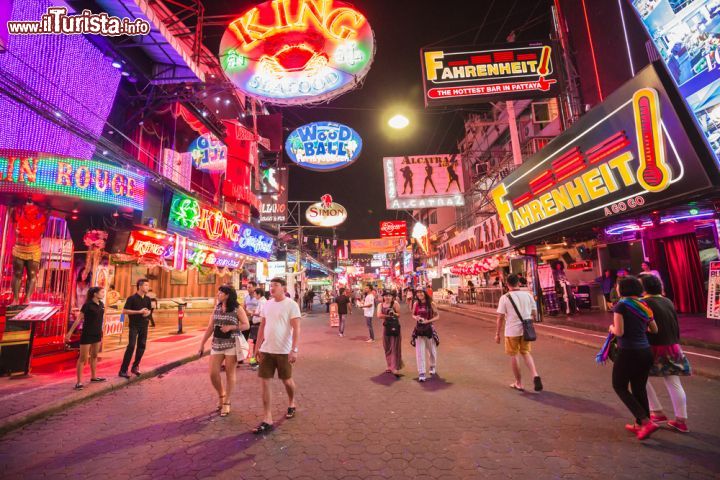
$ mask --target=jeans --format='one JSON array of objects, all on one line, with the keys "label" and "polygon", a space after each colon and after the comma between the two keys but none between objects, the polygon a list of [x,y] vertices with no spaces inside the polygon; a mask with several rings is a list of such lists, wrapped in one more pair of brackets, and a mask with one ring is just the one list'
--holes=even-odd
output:
[{"label": "jeans", "polygon": [[430,358],[430,369],[435,370],[437,366],[437,346],[433,338],[419,336],[415,338],[416,344],[416,358],[418,373],[422,375],[426,374],[426,351],[429,352]]},{"label": "jeans", "polygon": [[373,327],[372,322],[373,317],[365,317],[365,318],[369,333],[369,338],[373,340],[375,339]]},{"label": "jeans", "polygon": [[617,358],[613,365],[612,378],[613,389],[621,400],[635,417],[638,424],[649,417],[650,412],[646,387],[650,369],[653,362],[653,355],[650,348],[634,349],[624,349],[620,348]]},{"label": "jeans", "polygon": [[135,353],[135,360],[132,365],[132,370],[136,370],[138,368],[146,347],[148,330],[148,322],[146,321],[140,323],[130,323],[129,332],[129,339],[124,356],[120,371],[126,373],[130,364],[137,343],[137,350]]},{"label": "jeans", "polygon": [[345,318],[346,314],[339,313],[338,315],[339,319],[339,332],[340,334],[344,334],[345,326]]}]

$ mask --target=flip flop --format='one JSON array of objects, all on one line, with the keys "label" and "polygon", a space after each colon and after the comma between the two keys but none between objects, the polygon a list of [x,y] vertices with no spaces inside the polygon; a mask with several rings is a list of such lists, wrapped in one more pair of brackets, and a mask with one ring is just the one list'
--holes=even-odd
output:
[{"label": "flip flop", "polygon": [[295,416],[296,408],[297,407],[289,407],[287,410],[287,412],[285,417],[288,419],[290,419],[294,417]]},{"label": "flip flop", "polygon": [[269,424],[265,422],[263,422],[251,431],[255,434],[261,434],[269,432],[273,430],[274,428],[272,424]]},{"label": "flip flop", "polygon": [[523,388],[518,387],[516,384],[511,384],[509,387],[516,390],[521,391],[519,392],[523,392],[526,390]]}]

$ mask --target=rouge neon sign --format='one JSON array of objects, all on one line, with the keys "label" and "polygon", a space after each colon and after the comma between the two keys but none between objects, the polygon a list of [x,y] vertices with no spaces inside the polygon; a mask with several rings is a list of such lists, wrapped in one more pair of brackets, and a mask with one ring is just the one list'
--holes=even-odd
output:
[{"label": "rouge neon sign", "polygon": [[219,53],[222,67],[233,83],[246,94],[268,102],[283,105],[302,104],[329,100],[354,88],[369,70],[374,54],[374,36],[368,20],[350,4],[331,0],[271,0],[263,3],[247,11],[229,25],[221,40]]},{"label": "rouge neon sign", "polygon": [[90,161],[44,154],[16,151],[0,151],[0,193],[19,194],[47,194],[58,195],[131,208],[137,210],[143,210],[145,193],[145,180],[141,175],[113,166],[95,161]]},{"label": "rouge neon sign", "polygon": [[300,127],[291,132],[286,142],[286,151],[291,160],[300,166],[311,170],[324,171],[336,170],[350,165],[359,157],[362,147],[362,140],[358,133],[351,128],[344,125],[332,122],[315,122]]}]

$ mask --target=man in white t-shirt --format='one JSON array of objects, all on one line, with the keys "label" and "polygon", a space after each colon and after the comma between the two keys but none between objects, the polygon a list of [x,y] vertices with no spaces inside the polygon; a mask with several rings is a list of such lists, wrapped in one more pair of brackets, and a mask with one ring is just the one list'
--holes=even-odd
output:
[{"label": "man in white t-shirt", "polygon": [[375,310],[375,301],[374,288],[370,284],[365,287],[365,296],[363,301],[359,303],[359,307],[363,308],[363,314],[365,318],[369,333],[368,343],[374,342],[375,339],[372,321]]},{"label": "man in white t-shirt", "polygon": [[256,369],[258,366],[256,356],[258,349],[258,334],[261,321],[261,313],[264,305],[267,301],[263,290],[257,287],[253,292],[256,306],[249,316],[250,320],[249,339],[253,341],[253,347],[249,363],[252,369]]},{"label": "man in white t-shirt", "polygon": [[[497,329],[495,339],[496,343],[500,343],[500,335],[504,323],[505,351],[510,356],[515,382],[509,386],[520,391],[525,391],[522,385],[520,369],[517,356],[522,355],[524,362],[533,375],[535,391],[541,391],[543,387],[540,377],[537,372],[533,359],[530,353],[530,343],[523,339],[523,330],[522,319],[530,319],[534,322],[537,317],[537,307],[531,292],[519,289],[519,279],[517,275],[513,274],[506,279],[510,291],[501,297],[497,309]],[[519,318],[515,308],[523,316]]]},{"label": "man in white t-shirt", "polygon": [[289,401],[286,416],[287,420],[294,417],[296,409],[294,399],[296,386],[292,377],[292,365],[297,361],[299,334],[300,330],[299,325],[301,314],[298,304],[293,300],[285,296],[286,281],[282,278],[273,278],[270,283],[270,290],[271,298],[263,305],[261,313],[261,322],[258,334],[259,351],[257,355],[260,366],[257,373],[262,380],[262,394],[264,413],[263,422],[252,431],[259,434],[271,431],[273,427],[273,422],[271,408],[271,398],[270,381],[274,376],[276,370],[285,387]]}]

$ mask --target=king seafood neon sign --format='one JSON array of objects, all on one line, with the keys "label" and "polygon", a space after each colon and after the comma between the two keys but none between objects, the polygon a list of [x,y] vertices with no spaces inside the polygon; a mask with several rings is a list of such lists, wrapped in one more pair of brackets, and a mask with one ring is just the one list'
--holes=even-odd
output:
[{"label": "king seafood neon sign", "polygon": [[311,170],[328,171],[339,169],[350,165],[359,157],[362,146],[362,140],[358,133],[351,128],[344,125],[332,122],[314,122],[300,127],[291,132],[286,142],[286,151],[291,160],[300,166]]},{"label": "king seafood neon sign", "polygon": [[221,65],[234,84],[246,94],[268,102],[283,105],[302,104],[329,100],[355,87],[368,72],[374,55],[374,35],[366,18],[351,5],[333,0],[271,0],[252,8],[231,23],[221,39],[220,52]]}]

